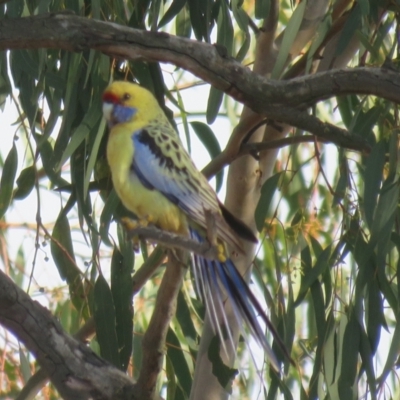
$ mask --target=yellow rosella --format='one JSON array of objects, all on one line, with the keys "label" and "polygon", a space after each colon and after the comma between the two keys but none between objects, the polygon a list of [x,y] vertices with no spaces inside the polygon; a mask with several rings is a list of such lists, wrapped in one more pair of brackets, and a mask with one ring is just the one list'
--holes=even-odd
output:
[{"label": "yellow rosella", "polygon": [[224,312],[224,295],[229,299],[240,326],[244,322],[257,341],[266,351],[273,366],[278,366],[275,356],[256,317],[257,313],[272,331],[280,346],[281,342],[264,311],[233,263],[227,249],[240,252],[242,247],[239,237],[249,240],[257,241],[250,229],[228,212],[218,200],[216,194],[200,171],[196,168],[188,154],[183,147],[177,133],[168,120],[152,93],[139,85],[120,81],[115,81],[105,91],[103,97],[103,113],[108,122],[110,133],[107,146],[107,158],[111,170],[113,185],[123,204],[141,219],[146,220],[163,230],[190,236],[193,240],[204,242],[209,237],[210,221],[211,215],[214,231],[211,236],[215,238],[220,254],[214,259],[205,258],[194,254],[194,273],[196,284],[210,315],[214,330],[223,340],[223,327],[219,325],[223,323],[232,343],[230,330]]}]

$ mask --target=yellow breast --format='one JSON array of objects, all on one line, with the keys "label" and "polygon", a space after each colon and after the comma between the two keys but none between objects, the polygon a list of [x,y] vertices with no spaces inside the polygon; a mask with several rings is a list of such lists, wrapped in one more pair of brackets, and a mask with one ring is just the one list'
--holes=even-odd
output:
[{"label": "yellow breast", "polygon": [[141,219],[145,219],[162,229],[176,233],[187,234],[187,219],[180,209],[157,190],[149,190],[142,184],[136,175],[130,169],[134,155],[134,147],[130,135],[126,135],[126,129],[116,126],[111,131],[107,146],[107,158],[111,170],[113,185],[118,195],[125,207],[134,213]]}]

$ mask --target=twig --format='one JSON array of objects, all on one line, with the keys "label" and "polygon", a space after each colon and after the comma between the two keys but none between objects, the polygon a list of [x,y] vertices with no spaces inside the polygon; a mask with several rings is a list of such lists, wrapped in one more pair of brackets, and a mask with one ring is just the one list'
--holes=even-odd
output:
[{"label": "twig", "polygon": [[207,242],[200,243],[189,238],[181,235],[168,232],[159,229],[154,226],[148,226],[146,227],[139,227],[128,231],[129,235],[133,236],[138,235],[156,242],[165,246],[188,251],[198,254],[205,258],[215,259],[218,255],[215,248]]},{"label": "twig", "polygon": [[133,296],[140,291],[140,290],[148,280],[154,273],[159,266],[161,265],[165,258],[167,252],[166,249],[159,245],[155,248],[151,254],[138,270],[135,273],[132,278],[132,290]]},{"label": "twig", "polygon": [[[150,321],[149,326],[144,336],[142,344],[143,352],[143,362],[135,390],[136,396],[142,400],[153,400],[155,395],[157,379],[162,367],[166,337],[170,322],[175,313],[176,307],[176,301],[186,270],[182,265],[182,261],[178,259],[172,251],[169,252],[168,263],[158,293],[154,311]],[[179,252],[178,258],[183,259],[183,252]]]},{"label": "twig", "polygon": [[321,173],[330,193],[334,196],[336,195],[327,178],[324,170],[322,166],[320,156],[320,152],[318,146],[317,141],[314,141],[314,148],[319,170]]},{"label": "twig", "polygon": [[[227,156],[227,153],[221,152],[219,157],[214,158],[202,171],[205,176],[209,179],[215,175],[220,170],[236,159],[249,154],[258,159],[258,153],[267,150],[275,149],[296,144],[305,143],[313,143],[315,142],[328,144],[332,143],[337,145],[341,145],[333,139],[322,138],[312,135],[303,135],[301,136],[292,136],[268,142],[256,142],[243,144],[235,156]],[[341,147],[346,147],[351,150],[362,152],[364,154],[369,154],[370,150],[369,148],[361,148],[355,145],[349,145],[347,146],[343,145]]]},{"label": "twig", "polygon": [[[326,138],[322,138],[312,135],[303,135],[301,136],[292,136],[281,139],[268,142],[256,143],[247,143],[243,145],[240,151],[237,156],[238,157],[249,154],[253,155],[265,150],[280,148],[290,145],[298,144],[303,143],[315,143],[315,142],[328,144],[329,143],[337,144],[331,140]],[[362,151],[356,146],[352,147],[348,147],[348,149],[358,151]],[[364,153],[368,153],[370,152],[365,150]]]}]

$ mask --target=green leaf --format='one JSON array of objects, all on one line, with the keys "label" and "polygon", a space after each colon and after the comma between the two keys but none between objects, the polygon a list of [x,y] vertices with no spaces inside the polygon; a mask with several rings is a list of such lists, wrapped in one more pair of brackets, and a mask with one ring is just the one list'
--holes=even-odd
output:
[{"label": "green leaf", "polygon": [[255,0],[255,18],[260,19],[264,19],[268,17],[270,9],[271,1],[272,0]]},{"label": "green leaf", "polygon": [[224,93],[221,91],[211,86],[207,105],[206,118],[208,124],[212,124],[215,120],[219,112],[220,107],[222,103]]},{"label": "green leaf", "polygon": [[96,162],[101,141],[105,132],[106,122],[103,118],[100,123],[94,143],[91,151],[86,169],[83,189],[85,198],[86,199],[88,192],[90,181],[94,168]]},{"label": "green leaf", "polygon": [[241,62],[246,56],[248,52],[250,46],[251,38],[249,31],[249,17],[245,11],[241,7],[242,0],[236,0],[232,2],[232,9],[234,17],[239,27],[244,38],[243,44],[236,55],[236,59]]},{"label": "green leaf", "polygon": [[224,364],[220,356],[220,341],[218,336],[214,336],[210,343],[208,350],[208,358],[212,365],[212,371],[213,375],[217,378],[220,385],[229,393],[233,392],[231,387],[233,379],[237,375],[238,371],[237,369],[230,368]]},{"label": "green leaf", "polygon": [[[178,295],[177,302],[177,306],[176,317],[181,327],[182,331],[186,338],[194,344],[196,344],[198,337],[198,335],[193,323],[189,307],[181,290]],[[191,343],[188,344],[191,345]]]},{"label": "green leaf", "polygon": [[71,158],[71,181],[73,188],[73,192],[76,197],[77,202],[78,206],[78,213],[79,223],[82,229],[84,220],[85,220],[88,226],[92,228],[92,204],[89,197],[87,197],[84,188],[84,179],[86,148],[83,143],[77,150],[76,150]]},{"label": "green leaf", "polygon": [[346,96],[340,96],[336,97],[336,99],[339,111],[343,122],[348,129],[352,126],[353,114],[354,114],[353,110],[355,109],[354,99],[353,96],[348,95]]},{"label": "green leaf", "polygon": [[191,388],[192,380],[192,376],[191,374],[179,340],[173,330],[169,327],[167,334],[166,340],[167,346],[167,355],[171,361],[174,368],[178,383],[184,392],[186,398],[189,398]]},{"label": "green leaf", "polygon": [[[388,354],[386,360],[385,365],[381,374],[378,380],[380,384],[384,382],[388,375],[393,369],[397,363],[400,351],[400,324],[396,322],[394,331],[391,337],[391,341]],[[399,315],[397,315],[397,320],[399,319]]]},{"label": "green leaf", "polygon": [[28,359],[25,353],[21,347],[20,345],[19,347],[19,356],[20,364],[21,368],[20,369],[25,383],[28,382],[32,375],[31,371],[31,367]]},{"label": "green leaf", "polygon": [[331,14],[328,14],[319,25],[315,34],[311,45],[307,55],[306,73],[309,73],[315,54],[319,47],[323,42],[325,38],[329,32],[331,28],[332,23],[332,19]]},{"label": "green leaf", "polygon": [[298,4],[289,21],[286,27],[284,32],[282,41],[277,58],[276,62],[273,69],[271,76],[272,79],[278,79],[282,72],[289,56],[292,45],[296,39],[300,28],[301,23],[303,19],[304,12],[308,1],[303,1]]},{"label": "green leaf", "polygon": [[318,279],[320,275],[324,274],[325,270],[329,268],[330,264],[329,261],[331,254],[331,244],[325,248],[318,258],[313,268],[309,269],[305,269],[301,279],[301,286],[299,291],[298,296],[295,302],[295,307],[297,307],[302,301],[311,285]]},{"label": "green leaf", "polygon": [[335,52],[335,56],[341,55],[345,49],[352,40],[352,39],[355,34],[357,29],[359,29],[361,21],[361,10],[358,1],[352,9],[348,18],[347,18],[343,28],[342,28],[338,42]]},{"label": "green leaf", "polygon": [[383,307],[383,300],[379,288],[377,279],[370,279],[367,289],[366,308],[366,326],[368,338],[370,344],[371,352],[374,354],[376,351],[379,343],[382,324],[386,326]]},{"label": "green leaf", "polygon": [[375,208],[376,206],[383,175],[383,169],[385,162],[385,158],[386,144],[384,140],[382,140],[374,146],[369,157],[368,158],[366,164],[364,186],[364,210],[366,221],[371,230],[373,224]]},{"label": "green leaf", "polygon": [[117,194],[114,189],[113,189],[108,196],[102,212],[100,218],[100,227],[99,231],[102,241],[107,245],[111,247],[113,246],[109,238],[109,228],[113,217],[118,205],[120,204],[120,200]]},{"label": "green leaf", "polygon": [[[95,19],[100,19],[101,15],[101,1],[99,0],[93,0],[89,3],[91,4],[92,18]],[[93,50],[90,51],[93,52]],[[90,70],[90,68],[87,69]]]},{"label": "green leaf", "polygon": [[[313,235],[309,234],[309,238],[312,246],[312,249],[317,259],[321,256],[324,251],[323,247],[321,244]],[[332,247],[332,245],[329,246]]]},{"label": "green leaf", "polygon": [[363,16],[369,16],[370,10],[369,1],[371,0],[359,0],[358,4],[360,5],[361,12]]},{"label": "green leaf", "polygon": [[317,352],[322,352],[322,348],[325,340],[325,323],[326,325],[325,315],[324,298],[321,284],[320,284],[319,280],[315,280],[313,284],[312,284],[310,288],[313,301],[314,313],[318,335],[318,347]]},{"label": "green leaf", "polygon": [[162,17],[158,25],[158,29],[162,27],[168,23],[182,10],[185,5],[187,1],[188,0],[173,0],[172,4]]},{"label": "green leaf", "polygon": [[65,91],[65,95],[63,99],[64,105],[64,111],[60,130],[55,143],[52,162],[53,164],[53,168],[59,165],[62,156],[69,142],[71,135],[71,131],[77,126],[84,116],[85,110],[78,107],[79,103],[75,100],[83,93],[79,93],[79,77],[83,68],[82,53],[66,53],[61,62],[61,68],[66,70],[67,77]]},{"label": "green leaf", "polygon": [[208,28],[207,26],[209,22],[209,16],[207,11],[208,5],[208,0],[188,0],[190,15],[191,23],[196,39],[200,42],[203,38],[207,41],[209,41],[208,32]]},{"label": "green leaf", "polygon": [[363,328],[361,326],[360,347],[360,353],[362,364],[361,368],[366,371],[367,379],[371,394],[371,400],[377,400],[378,384],[376,380],[374,368],[375,368],[374,363],[374,358],[370,347],[370,343],[366,334]]},{"label": "green leaf", "polygon": [[96,335],[100,348],[100,353],[102,357],[121,370],[121,365],[119,357],[119,352],[116,328],[116,317],[112,294],[108,284],[101,273],[96,281],[94,288],[94,317],[96,328]]},{"label": "green leaf", "polygon": [[65,186],[69,184],[66,180],[61,177],[59,171],[57,174],[54,170],[52,161],[53,157],[53,149],[49,139],[41,135],[34,135],[38,148],[39,152],[46,175],[54,186]]},{"label": "green leaf", "polygon": [[[24,283],[25,275],[25,273],[24,268],[27,262],[26,261],[26,256],[24,250],[24,245],[22,242],[21,244],[18,248],[15,259],[14,260],[14,268],[10,268],[10,276],[15,283],[16,284],[20,287],[22,287]],[[5,231],[4,231],[2,232],[1,232],[0,236],[3,241]]]},{"label": "green leaf", "polygon": [[159,15],[160,17],[161,0],[152,0],[151,4],[151,8],[147,16],[148,16],[148,25],[150,26],[150,30],[153,31],[157,31],[157,26]]},{"label": "green leaf", "polygon": [[255,211],[255,218],[257,229],[260,233],[264,226],[266,217],[274,194],[277,188],[279,180],[283,172],[279,172],[266,180],[261,189],[261,195]]},{"label": "green leaf", "polygon": [[241,6],[243,2],[242,0],[233,0],[232,3],[232,9],[234,17],[240,29],[245,32],[248,32],[249,18],[249,17],[245,11],[241,8]]},{"label": "green leaf", "polygon": [[19,176],[16,181],[17,187],[14,191],[13,195],[13,199],[17,200],[21,200],[26,198],[30,194],[34,187],[36,178],[36,168],[32,165],[22,170]]},{"label": "green leaf", "polygon": [[337,372],[336,373],[338,359],[338,355],[336,325],[334,322],[334,318],[331,312],[326,320],[333,322],[328,325],[326,332],[326,338],[324,346],[323,354],[324,354],[323,360],[323,364],[325,375],[325,381],[327,384],[327,388],[331,399],[339,399],[336,380]]},{"label": "green leaf", "polygon": [[[221,153],[221,149],[218,141],[214,133],[210,127],[202,122],[194,121],[195,122],[190,122],[190,124],[194,130],[197,136],[203,144],[207,150],[210,155],[211,159],[215,158]],[[223,169],[216,174],[216,190],[218,193],[221,188],[223,180]]]},{"label": "green leaf", "polygon": [[216,157],[221,153],[221,149],[218,141],[214,133],[210,127],[202,122],[195,121],[189,123],[193,128],[196,134],[206,148],[212,158]]},{"label": "green leaf", "polygon": [[384,237],[389,238],[390,235],[391,225],[394,221],[394,216],[396,209],[397,211],[399,196],[399,182],[397,181],[391,184],[386,181],[382,187],[371,228],[371,243],[374,243],[375,241],[379,241]]},{"label": "green leaf", "polygon": [[90,107],[88,111],[79,126],[75,130],[72,134],[70,141],[62,154],[60,162],[56,165],[55,169],[58,171],[71,156],[76,150],[82,142],[84,140],[88,137],[90,133],[95,127],[98,123],[101,117],[100,106],[100,102],[96,100]]},{"label": "green leaf", "polygon": [[183,37],[190,38],[192,30],[192,27],[190,22],[190,18],[189,7],[185,6],[179,13],[176,18],[175,21],[175,27],[176,35],[179,36]]},{"label": "green leaf", "polygon": [[7,4],[7,14],[6,12],[7,17],[11,18],[11,19],[20,17],[22,14],[24,8],[24,4],[25,4],[24,0],[14,0],[16,1],[12,1]]},{"label": "green leaf", "polygon": [[250,47],[251,41],[251,37],[249,33],[247,32],[248,33],[244,33],[245,38],[240,48],[235,57],[238,62],[242,62],[244,60],[248,53],[248,51]]},{"label": "green leaf", "polygon": [[81,272],[76,263],[73,248],[70,227],[69,222],[63,210],[57,218],[52,234],[51,249],[52,255],[59,272],[62,279],[65,280],[70,284],[81,277]]},{"label": "green leaf", "polygon": [[184,131],[187,144],[187,149],[189,154],[191,154],[191,141],[189,131],[189,127],[187,118],[187,114],[184,108],[183,100],[179,90],[177,90],[178,106],[180,110],[181,120],[182,118],[182,124]]},{"label": "green leaf", "polygon": [[88,288],[82,278],[82,274],[76,263],[73,248],[70,227],[69,223],[64,211],[62,210],[56,221],[52,234],[51,241],[51,253],[61,278],[67,281],[72,302],[77,310],[82,314],[85,319],[88,317],[89,313],[87,299],[89,294],[90,288]]},{"label": "green leaf", "polygon": [[383,44],[378,41],[373,42],[375,43],[371,43],[371,39],[368,31],[365,33],[359,30],[355,32],[358,39],[359,39],[363,47],[365,47],[365,50],[368,50],[374,58],[379,59],[380,57],[379,52],[380,54],[381,48],[381,44]]},{"label": "green leaf", "polygon": [[[119,358],[122,370],[126,371],[129,365],[129,361],[132,354],[133,322],[132,287],[131,275],[133,270],[133,257],[128,258],[123,256],[117,248],[114,248],[111,263],[111,290],[115,309],[116,327],[117,341],[118,339]],[[132,248],[130,253],[133,253]]]},{"label": "green leaf", "polygon": [[[87,87],[90,76],[95,74],[91,74],[93,69],[95,68],[99,58],[99,53],[92,49],[92,50],[89,51],[89,56],[87,64],[85,80],[83,86]],[[91,2],[93,7],[95,3],[97,3],[97,5],[99,0],[96,0]],[[92,15],[93,20],[94,19],[98,19],[100,17]]]},{"label": "green leaf", "polygon": [[393,129],[393,130],[390,136],[389,145],[389,169],[387,179],[388,181],[392,182],[395,180],[399,158],[397,142],[398,141],[399,133],[400,133],[398,129]]},{"label": "green leaf", "polygon": [[74,14],[79,15],[80,11],[80,4],[79,0],[65,0],[65,8],[74,12]]},{"label": "green leaf", "polygon": [[5,106],[7,97],[11,93],[12,89],[11,90],[10,74],[8,66],[8,57],[7,52],[3,51],[0,55],[0,111],[4,111]]},{"label": "green leaf", "polygon": [[343,154],[340,158],[339,170],[340,176],[334,191],[334,196],[332,206],[338,205],[345,197],[346,192],[349,187],[350,183],[350,175],[347,157]]},{"label": "green leaf", "polygon": [[142,365],[143,355],[142,341],[143,337],[143,332],[139,331],[137,326],[135,326],[135,333],[133,337],[133,362],[132,360],[133,366],[133,377],[136,381],[138,379],[140,372],[140,366]]},{"label": "green leaf", "polygon": [[357,373],[358,357],[360,345],[360,326],[357,320],[354,312],[352,312],[344,333],[342,347],[343,354],[342,358],[340,375],[338,383],[338,388],[339,398],[342,400],[353,400],[354,398],[358,398],[357,393],[357,380],[356,382]]},{"label": "green leaf", "polygon": [[2,174],[0,182],[0,218],[2,218],[10,205],[12,197],[14,184],[18,163],[18,155],[15,143],[13,145],[10,151],[7,156],[3,166]]},{"label": "green leaf", "polygon": [[217,26],[218,27],[217,32],[217,44],[225,47],[227,52],[227,56],[232,56],[233,42],[234,33],[233,26],[228,6],[227,6],[226,2],[222,1],[220,3],[220,8],[218,13]]},{"label": "green leaf", "polygon": [[175,398],[177,387],[175,373],[172,363],[170,359],[167,354],[165,361],[166,369],[165,367],[166,376],[168,381],[167,390],[167,394],[166,399],[169,400],[175,400]]},{"label": "green leaf", "polygon": [[326,269],[324,273],[322,275],[322,280],[324,285],[325,303],[325,308],[327,308],[330,306],[332,297],[333,289],[332,278],[330,269]]},{"label": "green leaf", "polygon": [[351,129],[351,133],[357,134],[365,137],[366,138],[370,137],[373,134],[372,129],[376,126],[377,122],[382,115],[383,111],[381,107],[373,107],[365,113],[361,110],[358,114],[356,120],[355,120]]},{"label": "green leaf", "polygon": [[326,326],[325,315],[324,302],[321,284],[317,279],[312,284],[310,288],[311,293],[313,302],[312,303],[314,310],[314,316],[316,324],[318,341],[315,358],[313,364],[313,373],[310,380],[310,398],[315,398],[315,394],[319,392],[318,381],[318,376],[320,375],[322,364],[322,353],[325,341],[325,330]]}]

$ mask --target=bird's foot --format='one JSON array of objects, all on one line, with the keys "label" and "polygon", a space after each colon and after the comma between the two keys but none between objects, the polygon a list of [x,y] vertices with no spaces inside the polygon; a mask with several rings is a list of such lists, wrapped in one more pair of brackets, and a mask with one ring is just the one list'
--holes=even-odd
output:
[{"label": "bird's foot", "polygon": [[140,248],[140,239],[139,235],[132,233],[139,228],[143,227],[147,227],[152,221],[152,217],[150,216],[146,216],[148,217],[138,219],[136,220],[126,217],[121,218],[121,222],[123,226],[128,233],[131,237],[133,243],[133,247],[136,253],[137,252],[138,252]]},{"label": "bird's foot", "polygon": [[128,217],[122,217],[121,221],[125,229],[129,232],[142,227],[146,227],[153,222],[153,220],[152,216],[147,216],[143,218],[135,219],[135,220]]},{"label": "bird's foot", "polygon": [[215,247],[217,253],[217,257],[220,262],[226,262],[227,259],[225,246],[221,243],[218,243]]}]

